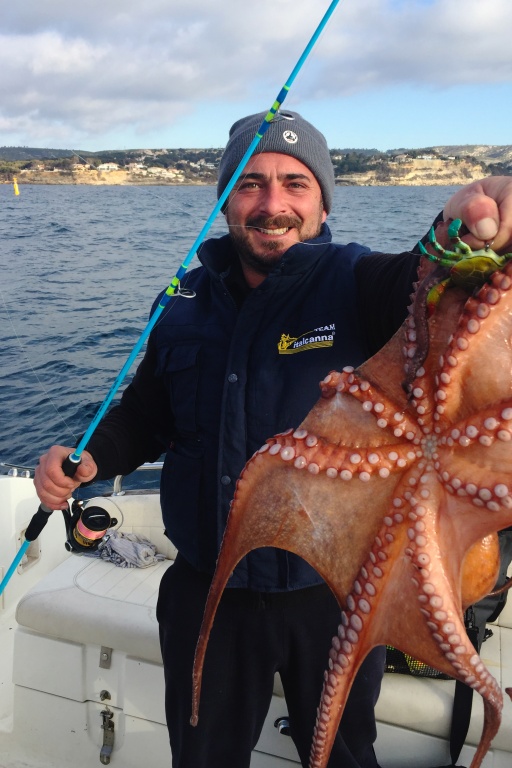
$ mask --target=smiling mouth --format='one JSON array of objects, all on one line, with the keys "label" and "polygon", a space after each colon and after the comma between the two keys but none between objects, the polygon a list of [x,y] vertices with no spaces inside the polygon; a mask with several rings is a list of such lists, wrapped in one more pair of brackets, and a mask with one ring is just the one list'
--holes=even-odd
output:
[{"label": "smiling mouth", "polygon": [[277,215],[279,216],[269,217],[257,216],[248,218],[245,225],[247,228],[256,230],[265,236],[276,237],[276,238],[284,236],[294,229],[300,230],[302,222],[298,217],[290,215]]},{"label": "smiling mouth", "polygon": [[283,227],[285,228],[273,229],[257,228],[259,229],[257,230],[266,235],[272,235],[276,236],[283,235],[290,231],[291,227]]}]

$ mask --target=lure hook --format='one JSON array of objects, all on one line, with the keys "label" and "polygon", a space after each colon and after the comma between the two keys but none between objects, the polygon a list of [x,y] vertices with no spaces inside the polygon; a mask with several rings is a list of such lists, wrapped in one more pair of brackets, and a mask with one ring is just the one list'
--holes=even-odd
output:
[{"label": "lure hook", "polygon": [[179,282],[173,296],[178,296],[189,299],[196,297],[196,292],[190,289],[182,288]]}]

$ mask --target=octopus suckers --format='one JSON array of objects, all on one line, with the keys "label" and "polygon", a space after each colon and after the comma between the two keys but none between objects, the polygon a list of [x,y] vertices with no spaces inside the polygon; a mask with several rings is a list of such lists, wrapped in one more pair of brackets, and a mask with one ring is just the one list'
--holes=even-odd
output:
[{"label": "octopus suckers", "polygon": [[495,305],[499,302],[500,298],[500,293],[496,289],[490,288],[486,292],[485,299],[487,303],[491,305]]}]

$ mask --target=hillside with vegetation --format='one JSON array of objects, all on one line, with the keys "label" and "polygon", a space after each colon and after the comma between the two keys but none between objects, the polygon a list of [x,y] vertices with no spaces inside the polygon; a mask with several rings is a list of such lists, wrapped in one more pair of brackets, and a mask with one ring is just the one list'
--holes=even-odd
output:
[{"label": "hillside with vegetation", "polygon": [[[221,148],[199,149],[154,149],[108,150],[96,152],[24,147],[0,147],[0,183],[11,183],[15,176],[19,184],[216,184],[217,171],[222,152]],[[487,175],[512,175],[512,145],[461,145],[431,147],[415,150],[403,148],[383,152],[373,149],[340,148],[330,150],[337,185],[411,185],[464,184]]]}]

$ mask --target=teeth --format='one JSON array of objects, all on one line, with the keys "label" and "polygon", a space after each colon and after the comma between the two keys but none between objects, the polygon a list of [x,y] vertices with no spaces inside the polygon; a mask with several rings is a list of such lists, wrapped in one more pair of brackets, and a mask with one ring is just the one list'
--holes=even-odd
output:
[{"label": "teeth", "polygon": [[281,235],[286,234],[289,228],[285,227],[287,228],[277,229],[266,229],[260,228],[260,231],[265,234],[272,235]]}]

